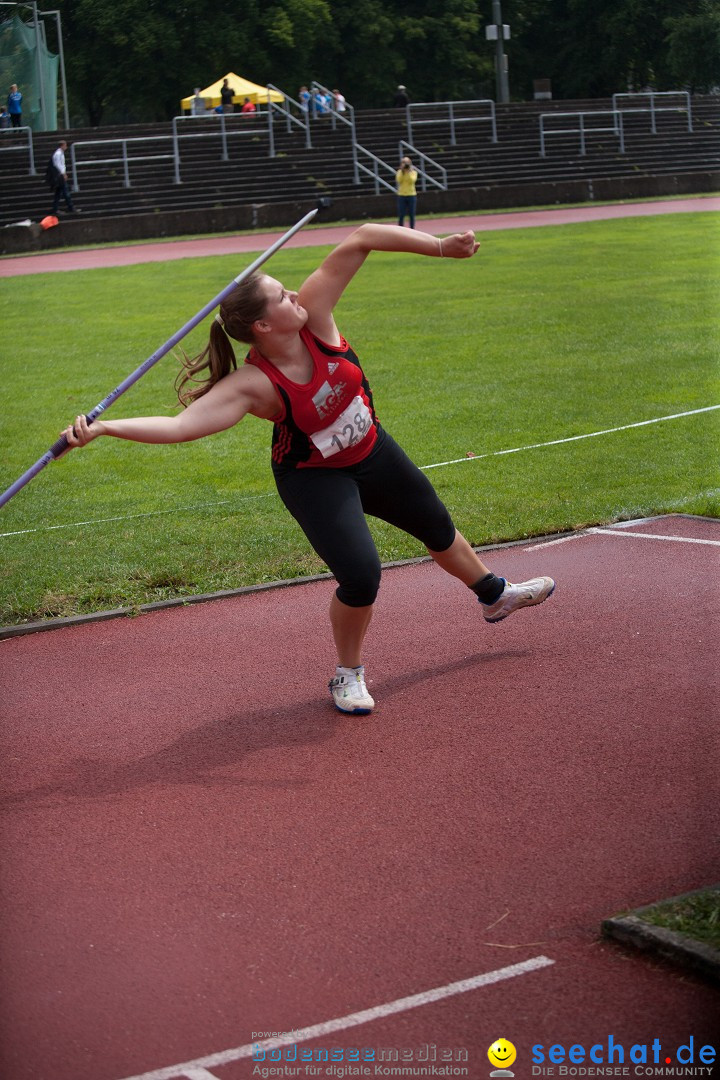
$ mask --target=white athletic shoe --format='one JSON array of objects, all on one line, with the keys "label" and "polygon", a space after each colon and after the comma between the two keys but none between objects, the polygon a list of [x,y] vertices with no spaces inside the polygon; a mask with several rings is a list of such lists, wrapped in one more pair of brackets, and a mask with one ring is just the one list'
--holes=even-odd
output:
[{"label": "white athletic shoe", "polygon": [[505,581],[505,587],[499,598],[493,604],[482,604],[484,617],[486,621],[493,623],[502,620],[520,608],[540,604],[552,594],[555,588],[555,581],[549,577],[541,577],[517,584]]},{"label": "white athletic shoe", "polygon": [[338,710],[345,713],[368,714],[374,709],[375,702],[368,692],[365,682],[365,667],[351,668],[337,666],[335,676],[328,684],[335,705]]}]

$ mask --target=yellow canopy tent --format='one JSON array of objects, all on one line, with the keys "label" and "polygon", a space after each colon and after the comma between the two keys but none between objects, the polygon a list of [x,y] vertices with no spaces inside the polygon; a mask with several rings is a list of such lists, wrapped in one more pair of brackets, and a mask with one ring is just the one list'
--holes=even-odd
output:
[{"label": "yellow canopy tent", "polygon": [[[230,72],[199,92],[204,101],[207,109],[216,108],[221,102],[220,92],[224,79],[228,79],[228,84],[234,91],[233,103],[242,105],[247,97],[255,104],[267,103],[269,93],[271,102],[284,102],[284,96],[276,91],[268,91],[266,87],[256,84],[233,73]],[[192,94],[182,99],[180,107],[184,110],[191,110],[194,94]]]}]

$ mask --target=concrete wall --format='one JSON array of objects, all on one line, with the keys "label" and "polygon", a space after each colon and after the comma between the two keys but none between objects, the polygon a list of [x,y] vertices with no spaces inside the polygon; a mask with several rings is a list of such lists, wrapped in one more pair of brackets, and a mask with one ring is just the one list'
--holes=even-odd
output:
[{"label": "concrete wall", "polygon": [[[66,247],[149,240],[201,234],[235,232],[253,229],[287,228],[315,206],[314,202],[255,204],[224,209],[211,209],[100,218],[61,218],[59,226],[43,231],[36,222],[29,226],[12,225],[0,229],[0,254],[38,253]],[[584,179],[559,183],[536,183],[422,192],[418,194],[418,214],[466,212],[585,202],[621,200],[716,192],[720,189],[719,171],[673,175],[630,177],[599,180]],[[322,213],[321,221],[393,219],[395,213],[395,198],[392,194],[366,195],[335,199]]]}]

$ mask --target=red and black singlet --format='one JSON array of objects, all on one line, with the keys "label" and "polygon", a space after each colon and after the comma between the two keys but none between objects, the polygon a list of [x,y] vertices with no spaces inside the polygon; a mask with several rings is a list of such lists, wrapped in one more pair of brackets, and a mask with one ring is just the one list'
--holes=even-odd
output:
[{"label": "red and black singlet", "polygon": [[282,402],[282,409],[273,419],[272,461],[274,465],[295,468],[318,467],[339,467],[356,464],[369,454],[376,441],[378,423],[374,411],[371,391],[356,355],[342,335],[340,346],[335,347],[322,342],[304,326],[299,333],[311,354],[314,367],[312,378],[305,384],[299,384],[289,379],[253,347],[244,361],[258,367],[272,382]]}]

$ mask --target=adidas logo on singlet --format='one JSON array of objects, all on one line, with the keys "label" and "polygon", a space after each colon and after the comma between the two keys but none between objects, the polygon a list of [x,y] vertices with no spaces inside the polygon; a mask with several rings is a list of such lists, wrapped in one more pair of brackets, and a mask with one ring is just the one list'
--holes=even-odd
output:
[{"label": "adidas logo on singlet", "polygon": [[328,373],[333,374],[339,365],[337,362],[328,362]]}]

